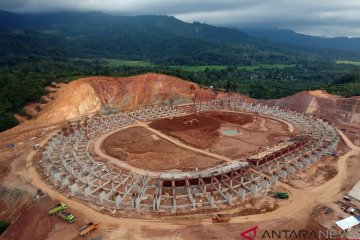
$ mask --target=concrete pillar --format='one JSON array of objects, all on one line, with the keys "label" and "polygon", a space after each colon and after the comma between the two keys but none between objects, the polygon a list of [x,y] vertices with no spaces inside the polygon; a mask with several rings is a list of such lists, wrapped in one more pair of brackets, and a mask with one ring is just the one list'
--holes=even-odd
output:
[{"label": "concrete pillar", "polygon": [[196,202],[194,197],[192,197],[191,200],[192,208],[196,208]]},{"label": "concrete pillar", "polygon": [[288,165],[287,171],[289,174],[293,174],[294,173],[296,169],[295,170],[294,166],[290,165],[289,167]]},{"label": "concrete pillar", "polygon": [[50,163],[49,163],[45,165],[45,169],[47,174],[50,175],[53,169],[54,169],[52,164]]},{"label": "concrete pillar", "polygon": [[257,184],[254,182],[253,181],[250,187],[250,191],[253,196],[256,196],[257,192]]},{"label": "concrete pillar", "polygon": [[133,194],[132,200],[132,204],[133,208],[139,208],[140,201],[139,197],[135,194]]},{"label": "concrete pillar", "polygon": [[229,205],[233,204],[232,203],[232,193],[228,191],[226,194],[226,199]]},{"label": "concrete pillar", "polygon": [[118,207],[120,206],[122,202],[121,195],[118,193],[116,193],[115,196],[115,206]]},{"label": "concrete pillar", "polygon": [[244,188],[240,187],[238,193],[240,199],[243,200],[245,199],[246,191]]},{"label": "concrete pillar", "polygon": [[154,194],[153,201],[153,210],[157,210],[157,199],[156,194]]},{"label": "concrete pillar", "polygon": [[208,200],[210,206],[213,207],[214,205],[214,197],[210,194],[206,194],[206,196]]},{"label": "concrete pillar", "polygon": [[64,176],[61,181],[61,187],[64,188],[70,185],[70,182],[66,176]]},{"label": "concrete pillar", "polygon": [[84,188],[84,196],[87,197],[90,195],[91,195],[91,188],[88,186]]},{"label": "concrete pillar", "polygon": [[302,162],[298,161],[299,162],[296,162],[295,166],[297,170],[298,170],[302,169],[303,165]]},{"label": "concrete pillar", "polygon": [[260,186],[262,189],[263,190],[268,191],[269,183],[270,182],[266,179],[265,179],[261,182]]},{"label": "concrete pillar", "polygon": [[56,184],[60,182],[61,181],[61,177],[60,172],[53,172],[53,175],[52,175],[54,183]]},{"label": "concrete pillar", "polygon": [[43,151],[42,155],[42,159],[48,159],[50,154],[49,153],[46,149],[45,151]]},{"label": "concrete pillar", "polygon": [[99,193],[99,201],[102,205],[103,204],[105,199],[106,195],[104,190],[100,190]]},{"label": "concrete pillar", "polygon": [[306,167],[309,165],[309,158],[304,158],[302,162],[303,166]]},{"label": "concrete pillar", "polygon": [[270,182],[272,186],[276,186],[277,184],[278,178],[277,174],[272,174],[271,179],[270,177]]},{"label": "concrete pillar", "polygon": [[286,179],[287,177],[287,171],[283,169],[281,171],[280,169],[279,176],[281,179]]},{"label": "concrete pillar", "polygon": [[78,187],[77,183],[74,183],[74,184],[70,186],[70,195],[73,196],[78,192]]}]

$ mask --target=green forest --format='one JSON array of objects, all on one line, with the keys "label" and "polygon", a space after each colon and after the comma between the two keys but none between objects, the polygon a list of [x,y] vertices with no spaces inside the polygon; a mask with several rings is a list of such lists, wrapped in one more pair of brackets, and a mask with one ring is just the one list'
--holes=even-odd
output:
[{"label": "green forest", "polygon": [[324,89],[332,93],[346,97],[360,95],[360,68],[356,66],[324,62],[310,62],[283,67],[256,66],[245,68],[241,66],[227,66],[223,68],[198,68],[188,68],[172,66],[146,65],[135,66],[126,62],[122,65],[111,64],[106,60],[73,60],[67,62],[46,60],[35,62],[22,63],[14,67],[0,67],[0,132],[18,124],[13,114],[18,113],[27,116],[23,109],[26,104],[32,102],[39,102],[42,96],[46,94],[45,87],[54,82],[67,82],[85,76],[97,76],[101,75],[112,76],[127,76],[150,72],[167,74],[197,83],[204,86],[213,86],[215,90],[238,92],[254,98],[263,99],[281,98],[303,90]]},{"label": "green forest", "polygon": [[91,13],[62,12],[50,14],[18,14],[0,11],[0,132],[19,124],[14,117],[15,112],[29,118],[23,108],[28,103],[41,101],[41,96],[46,94],[45,87],[54,82],[67,82],[85,76],[127,76],[150,72],[168,74],[206,86],[211,86],[218,91],[230,91],[245,94],[253,98],[268,99],[285,97],[302,90],[323,89],[335,94],[347,97],[360,95],[360,67],[358,63],[360,52],[322,49],[293,45],[279,44],[253,37],[234,29],[213,26],[196,22],[192,23],[185,23],[173,17],[163,16],[137,16],[133,17],[115,16],[95,12]]}]

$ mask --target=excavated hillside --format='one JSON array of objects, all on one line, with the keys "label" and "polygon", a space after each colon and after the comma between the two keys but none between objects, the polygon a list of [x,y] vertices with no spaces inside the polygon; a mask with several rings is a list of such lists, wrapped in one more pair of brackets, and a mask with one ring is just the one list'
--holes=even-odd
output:
[{"label": "excavated hillside", "polygon": [[[46,126],[62,124],[67,120],[90,114],[97,111],[108,108],[114,108],[124,110],[132,110],[152,106],[159,104],[174,104],[189,103],[194,101],[204,101],[219,98],[227,97],[230,99],[239,97],[247,101],[257,101],[246,96],[233,93],[217,93],[209,89],[202,88],[196,84],[174,77],[158,74],[150,73],[136,76],[119,78],[113,77],[95,77],[83,78],[73,81],[68,84],[58,84],[56,89],[52,87],[48,96],[43,96],[49,100],[49,102],[41,105],[41,111],[34,115],[33,120],[22,120],[22,123],[18,126],[5,132],[5,133],[18,134],[24,131]],[[360,124],[360,97],[344,98],[332,95],[324,91],[304,91],[288,97],[274,100],[258,100],[258,102],[270,105],[278,105],[283,108],[318,116],[333,122],[351,124],[355,125]]]},{"label": "excavated hillside", "polygon": [[211,91],[199,88],[196,84],[173,77],[159,74],[145,74],[137,76],[121,78],[109,77],[97,77],[83,78],[65,85],[58,89],[54,96],[55,99],[49,102],[37,116],[36,121],[51,123],[55,123],[74,118],[107,108],[114,108],[124,110],[130,110],[162,104],[179,103],[187,103],[193,101],[195,97],[198,101],[212,99],[216,97],[215,93]]},{"label": "excavated hillside", "polygon": [[262,101],[270,104],[274,104],[279,106],[285,109],[293,110],[304,113],[314,115],[335,123],[343,123],[356,125],[360,124],[360,97],[345,98],[329,94],[328,92],[321,90],[314,91],[306,91],[300,92],[292,96],[274,100]]}]

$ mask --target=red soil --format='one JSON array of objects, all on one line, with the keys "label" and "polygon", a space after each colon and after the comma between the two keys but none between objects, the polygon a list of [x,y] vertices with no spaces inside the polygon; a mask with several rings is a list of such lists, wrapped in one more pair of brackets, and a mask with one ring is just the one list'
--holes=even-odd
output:
[{"label": "red soil", "polygon": [[125,129],[112,134],[106,138],[101,146],[104,152],[135,167],[143,169],[155,171],[178,170],[183,171],[196,170],[196,168],[199,170],[214,166],[222,162],[220,160],[214,159],[179,147],[153,134],[145,128],[139,127],[134,127]]},{"label": "red soil", "polygon": [[[166,134],[179,138],[184,141],[191,145],[205,149],[210,147],[220,136],[219,129],[223,123],[231,123],[239,125],[244,125],[253,121],[253,116],[245,114],[226,113],[218,112],[212,111],[214,112],[208,112],[169,119],[162,119],[154,121],[150,123],[150,127],[157,129]],[[200,122],[194,122],[191,124],[184,124],[184,122],[192,119],[196,119]]]}]

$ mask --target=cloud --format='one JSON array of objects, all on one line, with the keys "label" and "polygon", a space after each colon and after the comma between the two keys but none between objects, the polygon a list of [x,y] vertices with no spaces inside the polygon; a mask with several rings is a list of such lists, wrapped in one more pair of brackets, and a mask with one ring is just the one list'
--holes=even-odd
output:
[{"label": "cloud", "polygon": [[189,22],[198,21],[216,25],[223,25],[237,27],[266,27],[287,28],[310,34],[333,36],[345,35],[350,36],[359,36],[360,28],[360,1],[356,0],[246,0],[138,0],[80,0],[78,1],[70,0],[0,0],[0,9],[8,10],[18,12],[42,12],[64,10],[87,11],[101,11],[127,15],[152,14],[157,14],[172,15],[182,20]]}]

